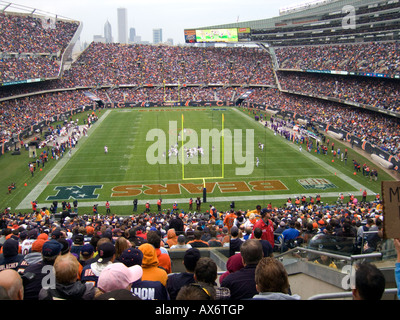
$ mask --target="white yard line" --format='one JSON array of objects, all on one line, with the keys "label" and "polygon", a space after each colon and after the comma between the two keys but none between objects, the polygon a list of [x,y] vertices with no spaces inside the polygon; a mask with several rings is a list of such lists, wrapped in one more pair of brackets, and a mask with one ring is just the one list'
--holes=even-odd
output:
[{"label": "white yard line", "polygon": [[[333,174],[334,174],[344,181],[356,188],[358,190],[362,189],[367,191],[368,194],[374,194],[376,193],[372,191],[366,187],[362,185],[353,179],[339,171],[338,169],[334,168],[320,159],[317,158],[310,154],[306,151],[305,150],[301,153],[312,161],[316,163],[323,168]],[[293,148],[298,150],[298,147],[294,144],[285,139],[284,139],[286,143],[287,144]],[[243,113],[236,109],[233,109],[237,112],[241,114],[241,115],[249,120],[251,120],[251,118]],[[264,127],[265,127],[264,123],[260,122],[258,123]]]},{"label": "white yard line", "polygon": [[[287,193],[275,195],[236,196],[211,197],[207,196],[207,204],[219,202],[244,201],[258,201],[285,200],[289,198],[293,198],[302,195],[307,197],[314,196],[318,193],[323,197],[335,198],[339,196],[339,191],[335,192],[320,192],[309,193],[293,194]],[[63,157],[56,165],[29,194],[19,205],[16,209],[31,209],[31,202],[37,198],[65,165],[69,159],[68,155]],[[302,154],[323,168],[342,179],[350,185],[356,188],[366,190],[369,195],[375,193],[321,160],[305,151]],[[183,197],[163,199],[163,204],[171,204],[175,202],[186,205],[190,196],[185,199],[181,198]],[[133,197],[129,200],[110,201],[112,206],[133,206]],[[100,201],[93,200],[89,201],[80,201],[78,207],[91,207],[96,203],[102,205],[106,201]],[[107,117],[111,110],[107,110],[103,117],[92,126],[92,130],[88,131],[88,138],[101,122]],[[362,191],[340,191],[344,194],[350,193],[357,197],[362,195]],[[149,201],[150,204],[156,204],[157,199],[151,200],[139,200],[137,204],[142,205]],[[236,109],[232,109],[240,114],[250,122],[254,123],[250,117]],[[39,203],[38,208],[48,206],[48,203]],[[298,147],[286,140],[287,144],[296,149]],[[74,153],[78,150],[82,143],[79,143]],[[229,178],[223,180],[240,179],[241,178]],[[202,195],[193,195],[192,197],[200,196],[202,200]],[[268,177],[271,181],[275,177]],[[81,140],[86,139],[84,136]],[[253,180],[258,178],[254,177]]]},{"label": "white yard line", "polygon": [[[301,195],[299,194],[280,194],[278,195],[269,195],[247,196],[237,196],[215,197],[211,197],[207,196],[207,205],[219,202],[229,202],[236,201],[234,202],[245,201],[265,201],[265,203],[261,203],[262,206],[266,206],[268,201],[275,200],[286,200],[289,198],[294,198]],[[185,198],[180,197],[178,198],[170,198],[162,200],[162,204],[171,204],[176,201],[179,205],[188,205],[189,195]],[[78,201],[78,207],[85,207],[83,208],[93,207],[94,204],[99,204],[99,206],[104,206],[106,201],[98,201],[94,199],[90,201]],[[108,201],[112,206],[133,206],[133,196],[131,200]],[[339,192],[330,192],[324,193],[320,193],[323,202],[324,197],[328,198],[336,198],[339,196]],[[144,205],[147,201],[151,204],[157,204],[157,199],[148,200],[138,200],[138,205]],[[317,193],[300,193],[308,198],[311,196],[315,197]],[[39,203],[37,207],[44,207],[50,205],[47,203]],[[362,195],[362,192],[350,192],[357,197]],[[196,198],[198,196],[203,200],[202,195],[198,195],[193,195],[192,198]],[[25,207],[19,209],[27,209],[32,208],[30,204]],[[341,192],[344,194],[346,192]]]},{"label": "white yard line", "polygon": [[[70,158],[68,154],[64,154],[64,156],[60,159],[59,159],[57,163],[48,173],[31,191],[21,202],[15,209],[27,209],[31,208],[31,202],[37,199],[47,186],[57,175],[68,162]],[[100,124],[101,124],[111,111],[112,110],[107,110],[102,117],[91,126],[87,133],[87,136],[83,136],[80,140],[76,147],[72,150],[72,154],[76,153],[80,148],[83,142],[85,142]]]}]

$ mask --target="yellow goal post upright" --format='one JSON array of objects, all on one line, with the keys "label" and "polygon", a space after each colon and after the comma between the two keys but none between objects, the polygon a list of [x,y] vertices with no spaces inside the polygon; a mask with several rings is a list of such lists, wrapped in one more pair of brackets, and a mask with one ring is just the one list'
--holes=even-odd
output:
[{"label": "yellow goal post upright", "polygon": [[203,203],[207,202],[206,198],[207,200],[206,194],[207,196],[206,184],[205,180],[207,179],[212,180],[220,179],[224,179],[224,120],[224,115],[222,112],[221,127],[221,146],[222,144],[221,153],[222,153],[221,158],[222,158],[221,165],[221,176],[217,177],[185,177],[184,153],[183,150],[185,137],[184,136],[184,116],[182,113],[181,118],[182,146],[182,150],[181,154],[182,158],[181,160],[182,166],[182,179],[183,181],[192,180],[202,180],[203,182]]}]

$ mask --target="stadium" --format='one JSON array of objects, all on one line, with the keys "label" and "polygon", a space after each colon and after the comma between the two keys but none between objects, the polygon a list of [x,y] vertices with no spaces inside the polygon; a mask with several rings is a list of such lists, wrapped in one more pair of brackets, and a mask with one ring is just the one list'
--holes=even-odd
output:
[{"label": "stadium", "polygon": [[[397,300],[398,294],[398,209],[391,199],[399,198],[400,116],[399,91],[400,72],[399,45],[400,28],[399,1],[380,0],[323,0],[309,1],[281,9],[279,16],[267,19],[208,26],[189,26],[182,31],[186,44],[179,46],[108,43],[93,42],[77,56],[73,51],[83,29],[83,22],[0,1],[0,35],[1,187],[4,193],[0,200],[2,233],[0,268],[18,270],[25,284],[25,300],[42,300],[47,291],[34,294],[26,288],[32,285],[25,272],[32,267],[25,260],[2,263],[9,238],[21,247],[24,239],[31,240],[24,254],[30,254],[39,233],[53,239],[65,238],[70,254],[82,236],[86,246],[109,236],[115,250],[120,238],[129,239],[132,248],[140,248],[153,231],[160,239],[162,249],[156,247],[157,254],[168,254],[168,278],[185,271],[182,263],[187,249],[172,249],[167,235],[171,229],[193,247],[200,246],[199,254],[215,267],[218,285],[200,283],[210,299],[240,300],[266,296],[249,285],[239,289],[234,286],[225,291],[232,282],[218,279],[233,276],[231,257],[240,254],[242,245],[255,237],[254,229],[262,229],[262,240],[270,242],[271,254],[283,267],[290,286],[281,292],[286,298],[298,296],[305,300],[369,298],[354,294],[352,270],[362,261],[385,284],[379,288],[372,287],[367,290],[382,291],[375,299]],[[136,298],[146,300],[143,285],[132,289]],[[170,286],[165,279],[164,290],[168,293],[157,300],[172,300]],[[78,283],[91,283],[80,269]],[[294,238],[281,235],[296,229]],[[232,253],[235,238],[243,239]],[[79,259],[81,269],[90,265]],[[211,237],[220,244],[210,246]]]}]

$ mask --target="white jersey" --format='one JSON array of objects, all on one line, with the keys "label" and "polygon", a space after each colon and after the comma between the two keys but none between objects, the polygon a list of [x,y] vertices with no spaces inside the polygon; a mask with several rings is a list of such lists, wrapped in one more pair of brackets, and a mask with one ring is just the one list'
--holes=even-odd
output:
[{"label": "white jersey", "polygon": [[31,252],[31,250],[32,244],[37,240],[35,239],[26,239],[22,242],[21,247],[21,254],[25,255]]}]

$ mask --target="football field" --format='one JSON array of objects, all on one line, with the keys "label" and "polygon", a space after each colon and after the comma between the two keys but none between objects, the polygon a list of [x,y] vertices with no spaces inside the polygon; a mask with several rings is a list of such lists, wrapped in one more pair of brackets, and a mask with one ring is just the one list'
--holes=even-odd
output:
[{"label": "football field", "polygon": [[[165,205],[177,201],[186,211],[189,198],[203,198],[203,187],[207,192],[207,205],[211,204],[247,201],[259,202],[263,205],[275,200],[284,203],[288,197],[321,195],[322,198],[337,198],[339,193],[361,195],[361,191],[366,190],[370,196],[379,191],[380,183],[354,174],[350,157],[346,166],[338,159],[306,151],[303,145],[301,152],[297,143],[289,141],[267,129],[245,110],[234,108],[192,108],[165,107],[158,108],[106,110],[73,150],[71,155],[65,154],[18,205],[16,209],[30,209],[32,200],[37,200],[40,207],[49,207],[53,201],[72,201],[77,198],[80,207],[104,206],[106,200],[113,206],[131,206],[135,198],[143,205],[147,201],[154,205],[160,197]],[[162,208],[172,208],[171,204]]]}]

